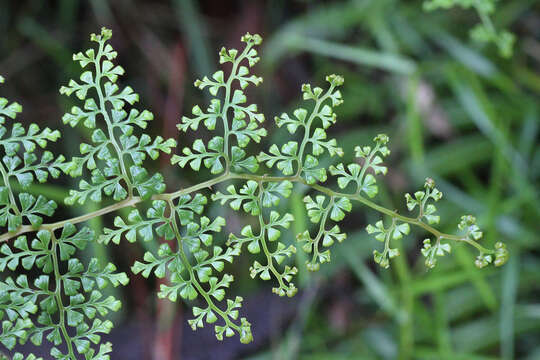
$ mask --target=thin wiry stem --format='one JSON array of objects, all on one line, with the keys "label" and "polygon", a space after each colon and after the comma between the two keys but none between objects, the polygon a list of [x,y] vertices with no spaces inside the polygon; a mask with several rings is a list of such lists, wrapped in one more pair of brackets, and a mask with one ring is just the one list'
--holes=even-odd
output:
[{"label": "thin wiry stem", "polygon": [[224,131],[223,138],[224,136],[224,145],[223,149],[226,165],[226,172],[228,172],[230,167],[229,141],[230,133],[228,116],[228,112],[230,108],[231,103],[232,91],[233,90],[232,85],[233,81],[237,78],[237,69],[241,62],[245,59],[246,55],[252,47],[252,44],[248,44],[243,51],[235,61],[233,61],[233,65],[227,81],[225,85],[226,92],[224,100],[224,104],[222,109],[221,116],[223,121]]},{"label": "thin wiry stem", "polygon": [[319,246],[320,240],[323,236],[325,232],[326,222],[329,214],[334,203],[334,198],[332,195],[328,204],[327,207],[324,212],[320,222],[319,231],[316,237],[313,241],[313,254],[311,262],[311,264],[315,264],[316,263],[320,253],[319,252]]},{"label": "thin wiry stem", "polygon": [[309,117],[304,126],[304,136],[300,146],[297,159],[298,167],[297,171],[296,176],[300,176],[303,169],[303,158],[305,147],[309,143],[309,139],[311,135],[311,127],[313,120],[317,117],[319,110],[320,106],[329,98],[335,88],[335,85],[331,85],[325,94],[315,101],[316,103]]},{"label": "thin wiry stem", "polygon": [[205,300],[211,309],[222,317],[226,325],[239,332],[241,331],[240,326],[231,321],[228,315],[218,307],[210,297],[208,293],[201,285],[196,277],[193,267],[189,261],[183,247],[182,239],[176,218],[176,213],[173,201],[170,198],[167,202],[169,206],[171,213],[169,220],[175,234],[177,240],[178,252],[179,253],[183,263],[189,273],[191,282],[198,292]]},{"label": "thin wiry stem", "polygon": [[106,123],[108,131],[110,142],[113,146],[117,154],[123,178],[128,188],[128,199],[133,196],[133,186],[127,172],[123,157],[123,153],[114,134],[114,128],[107,109],[101,85],[102,76],[101,69],[101,60],[104,46],[104,42],[101,42],[99,46],[98,53],[94,62],[96,71],[95,82],[95,89],[98,95],[99,101],[99,109]]},{"label": "thin wiry stem", "polygon": [[[465,242],[476,248],[481,252],[485,254],[493,254],[494,250],[486,249],[477,242],[465,236],[446,234],[423,222],[417,218],[413,218],[401,215],[395,210],[391,210],[375,203],[364,197],[359,194],[343,193],[318,184],[307,184],[305,180],[298,176],[276,176],[245,174],[239,174],[227,172],[222,175],[193,186],[178,190],[174,192],[156,195],[152,196],[152,200],[173,200],[185,194],[189,194],[228,181],[236,179],[247,180],[253,180],[259,182],[275,182],[288,181],[301,183],[310,187],[314,190],[325,194],[331,197],[344,197],[362,204],[376,211],[391,217],[392,218],[421,228],[438,238],[461,242]],[[44,229],[50,231],[61,228],[68,223],[75,224],[87,221],[93,218],[113,212],[117,210],[135,205],[143,201],[140,197],[133,197],[84,215],[52,223],[43,224],[36,228],[29,225],[22,225],[17,231],[5,233],[0,236],[0,242],[4,242],[19,235]]]},{"label": "thin wiry stem", "polygon": [[68,355],[71,360],[77,360],[73,350],[72,339],[69,335],[66,327],[65,310],[62,298],[62,278],[59,270],[58,247],[58,241],[55,236],[53,231],[51,231],[52,248],[51,251],[54,271],[55,281],[55,291],[54,293],[58,309],[59,315],[59,321],[58,325],[65,341],[68,352]]},{"label": "thin wiry stem", "polygon": [[[279,287],[285,289],[290,288],[284,284],[283,280],[283,276],[278,272],[274,266],[272,254],[269,250],[266,240],[267,232],[267,225],[264,221],[262,210],[258,216],[259,221],[260,233],[259,237],[262,249],[267,259],[267,267],[273,274],[278,281]],[[262,185],[262,181],[258,181],[259,190],[258,203],[259,208],[263,209],[262,200],[260,195],[264,190]]]},{"label": "thin wiry stem", "polygon": [[14,194],[9,181],[9,175],[8,173],[1,162],[0,163],[0,172],[2,176],[4,183],[8,190],[9,194],[10,202],[10,206],[14,211],[17,215],[20,215],[21,213],[19,209],[15,200]]}]

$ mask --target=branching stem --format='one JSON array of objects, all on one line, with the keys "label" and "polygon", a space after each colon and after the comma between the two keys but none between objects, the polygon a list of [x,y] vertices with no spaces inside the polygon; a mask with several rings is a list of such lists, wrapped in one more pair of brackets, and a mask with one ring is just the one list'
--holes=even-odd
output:
[{"label": "branching stem", "polygon": [[304,137],[301,143],[297,159],[298,164],[298,168],[296,176],[299,177],[303,169],[303,158],[305,147],[309,141],[311,130],[311,125],[313,121],[319,113],[319,108],[330,96],[335,88],[335,85],[332,84],[324,95],[317,100],[312,112],[311,112],[310,116],[304,126]]},{"label": "branching stem", "polygon": [[232,83],[237,77],[237,71],[238,67],[248,53],[252,46],[251,44],[247,44],[243,51],[233,63],[231,72],[230,73],[225,86],[226,92],[223,106],[221,116],[223,121],[224,131],[224,145],[223,149],[226,165],[226,172],[228,172],[230,167],[229,144],[230,131],[229,127],[228,112],[231,105],[232,89]]},{"label": "branching stem", "polygon": [[2,176],[4,183],[8,190],[9,194],[10,202],[10,206],[14,211],[17,215],[20,215],[20,210],[19,210],[16,202],[15,199],[13,191],[9,182],[9,177],[8,173],[4,167],[4,166],[0,161],[0,172]]},{"label": "branching stem", "polygon": [[62,300],[62,283],[59,269],[58,248],[58,242],[53,231],[50,231],[52,244],[52,248],[51,251],[54,271],[55,281],[55,291],[54,293],[56,301],[59,314],[59,318],[58,327],[59,327],[66,344],[68,352],[68,355],[71,360],[77,360],[73,350],[72,339],[67,332],[65,314],[65,309]]},{"label": "branching stem", "polygon": [[123,152],[118,144],[114,134],[114,128],[110,119],[106,106],[101,85],[102,74],[101,73],[101,60],[103,49],[104,42],[101,42],[99,46],[98,53],[94,62],[96,71],[95,80],[95,87],[99,100],[100,105],[99,105],[101,114],[102,114],[107,126],[110,142],[113,146],[117,154],[123,178],[128,188],[128,199],[133,196],[133,186],[128,176],[125,164],[124,165]]},{"label": "branching stem", "polygon": [[[267,266],[273,274],[278,281],[280,288],[289,288],[284,283],[281,275],[274,267],[272,255],[269,250],[266,241],[266,235],[267,227],[264,221],[262,209],[258,217],[259,221],[260,231],[260,240],[261,246],[265,255],[267,259]],[[259,191],[258,202],[259,209],[263,208],[262,202],[260,194],[262,194],[264,190],[262,185],[264,181],[258,180],[259,187]]]},{"label": "branching stem", "polygon": [[313,254],[311,262],[313,264],[315,264],[319,256],[319,244],[320,240],[324,234],[326,225],[326,221],[334,203],[334,198],[332,195],[326,209],[323,214],[322,217],[319,228],[319,231],[316,237],[313,242]]},{"label": "branching stem", "polygon": [[190,276],[190,280],[193,285],[197,290],[198,293],[201,294],[210,308],[222,317],[226,324],[228,326],[239,332],[241,331],[240,327],[229,319],[228,315],[224,312],[215,304],[206,290],[202,287],[197,279],[192,266],[188,259],[183,247],[181,234],[180,233],[176,219],[176,213],[173,201],[170,198],[167,202],[170,208],[171,215],[170,217],[170,221],[177,240],[178,249],[182,262],[188,271]]},{"label": "branching stem", "polygon": [[[228,172],[199,184],[172,192],[153,196],[152,200],[173,200],[185,194],[189,194],[228,181],[236,179],[247,180],[253,180],[259,182],[275,182],[288,181],[301,183],[317,191],[325,194],[331,197],[344,197],[362,204],[376,211],[389,216],[394,219],[419,227],[432,234],[437,238],[450,240],[460,242],[466,242],[485,254],[493,254],[494,250],[487,249],[474,240],[467,238],[469,237],[444,233],[423,222],[417,218],[413,218],[398,214],[396,210],[391,210],[375,203],[364,197],[359,194],[342,193],[321,185],[315,184],[311,185],[306,183],[305,180],[298,176],[275,176],[248,174],[239,174]],[[134,206],[143,200],[139,197],[134,196],[125,200],[81,216],[53,223],[43,224],[37,228],[27,225],[20,226],[17,231],[5,233],[0,236],[0,243],[22,234],[37,231],[43,229],[50,231],[61,228],[67,223],[76,224],[130,206]]]},{"label": "branching stem", "polygon": [[359,195],[362,189],[362,185],[364,181],[364,176],[367,170],[371,165],[371,162],[373,158],[378,151],[380,147],[379,143],[376,144],[376,145],[367,158],[366,158],[359,175],[358,177],[357,184],[357,189],[355,195]]}]

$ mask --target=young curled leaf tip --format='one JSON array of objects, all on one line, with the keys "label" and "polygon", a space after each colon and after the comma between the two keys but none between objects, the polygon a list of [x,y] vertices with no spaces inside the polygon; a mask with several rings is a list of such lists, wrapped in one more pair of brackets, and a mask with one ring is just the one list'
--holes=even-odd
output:
[{"label": "young curled leaf tip", "polygon": [[374,142],[378,144],[383,145],[387,144],[389,141],[389,137],[385,134],[378,134],[373,140]]},{"label": "young curled leaf tip", "polygon": [[344,81],[344,77],[339,75],[333,74],[326,76],[326,81],[328,81],[331,85],[335,86],[339,86],[343,85]]},{"label": "young curled leaf tip", "polygon": [[435,182],[431,177],[430,179],[429,177],[425,179],[425,182],[424,187],[429,189],[433,189],[435,186]]},{"label": "young curled leaf tip", "polygon": [[245,317],[241,318],[240,333],[240,342],[243,344],[248,344],[253,341],[253,338],[251,330],[251,325],[247,320]]},{"label": "young curled leaf tip", "polygon": [[474,216],[470,215],[465,215],[461,217],[461,220],[459,224],[458,223],[458,228],[461,230],[463,230],[467,228],[472,225],[476,224],[476,219]]},{"label": "young curled leaf tip", "polygon": [[492,262],[492,258],[491,255],[485,255],[481,253],[481,254],[478,255],[475,261],[475,266],[480,269],[485,267],[491,263]]},{"label": "young curled leaf tip", "polygon": [[92,33],[90,37],[91,41],[100,42],[109,40],[112,36],[112,30],[105,27],[102,27],[101,29],[101,33],[98,35],[94,33]]},{"label": "young curled leaf tip", "polygon": [[496,244],[495,242],[495,258],[494,265],[498,267],[503,265],[507,262],[509,257],[509,253],[507,249],[505,244],[501,242],[497,242]]},{"label": "young curled leaf tip", "polygon": [[253,35],[248,32],[243,36],[241,37],[241,41],[249,44],[250,43],[254,44],[255,45],[260,45],[262,42],[262,37],[258,34],[253,34]]}]

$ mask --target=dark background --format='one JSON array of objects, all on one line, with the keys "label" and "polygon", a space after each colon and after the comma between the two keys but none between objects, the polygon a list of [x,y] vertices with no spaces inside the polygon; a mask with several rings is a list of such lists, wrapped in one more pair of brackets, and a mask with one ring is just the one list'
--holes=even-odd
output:
[{"label": "dark background", "polygon": [[[218,343],[210,326],[193,333],[186,321],[191,315],[186,305],[157,300],[155,292],[159,284],[130,274],[130,285],[113,293],[124,301],[123,311],[115,317],[116,328],[106,339],[114,343],[113,359],[389,359],[407,356],[425,359],[540,359],[540,208],[538,197],[540,166],[539,132],[540,54],[540,7],[537,0],[501,1],[493,18],[496,28],[507,28],[517,36],[513,58],[502,59],[493,45],[476,44],[467,33],[479,20],[474,10],[423,11],[421,1],[375,0],[325,1],[160,1],[98,0],[28,1],[0,0],[0,72],[6,79],[1,95],[23,104],[24,112],[17,120],[60,129],[64,136],[54,150],[73,157],[86,134],[62,124],[62,115],[71,105],[70,99],[59,95],[58,88],[79,75],[80,68],[70,60],[73,53],[90,47],[89,34],[105,26],[113,29],[112,43],[127,74],[120,81],[133,87],[141,96],[139,108],[152,110],[156,118],[148,132],[178,139],[180,148],[191,144],[195,136],[206,136],[205,132],[179,134],[175,123],[196,104],[206,105],[206,95],[192,86],[194,80],[216,70],[220,46],[240,47],[239,37],[248,31],[262,34],[261,61],[254,70],[265,78],[262,86],[247,90],[251,101],[258,103],[266,117],[269,136],[256,152],[272,143],[283,144],[286,133],[276,130],[272,118],[285,111],[290,112],[300,104],[300,85],[306,82],[321,86],[327,73],[343,74],[346,80],[342,91],[345,102],[337,111],[338,122],[331,132],[347,155],[343,161],[351,161],[354,145],[368,144],[375,133],[386,132],[391,138],[388,176],[378,182],[383,185],[377,200],[385,206],[405,211],[404,193],[420,188],[426,175],[434,178],[445,195],[439,205],[442,231],[454,233],[461,214],[474,213],[485,232],[484,242],[491,247],[497,240],[507,242],[512,257],[504,268],[474,269],[474,251],[459,245],[433,271],[426,271],[420,251],[424,233],[415,232],[403,241],[404,253],[388,271],[375,266],[370,252],[381,245],[366,235],[364,226],[379,219],[373,211],[358,207],[345,221],[349,239],[333,247],[333,261],[315,274],[305,273],[301,254],[298,258],[300,292],[291,300],[272,295],[269,284],[249,278],[248,269],[252,260],[246,255],[227,268],[237,279],[230,293],[245,297],[244,312],[253,325],[254,341],[250,346],[240,345],[237,338]],[[83,256],[96,256],[117,263],[123,271],[143,255],[145,245],[124,244],[106,247],[96,245]],[[168,192],[200,181],[196,173],[171,166],[163,156],[158,167],[167,179]],[[73,183],[64,178],[34,188],[60,203]],[[209,211],[226,217],[231,230],[239,228],[239,215],[217,205]],[[55,215],[63,219],[96,209],[95,205],[59,209]],[[305,188],[297,188],[289,203],[292,208],[300,204]],[[296,231],[306,226],[301,218],[286,236],[292,243]],[[111,223],[111,216],[91,222],[97,228]]]}]

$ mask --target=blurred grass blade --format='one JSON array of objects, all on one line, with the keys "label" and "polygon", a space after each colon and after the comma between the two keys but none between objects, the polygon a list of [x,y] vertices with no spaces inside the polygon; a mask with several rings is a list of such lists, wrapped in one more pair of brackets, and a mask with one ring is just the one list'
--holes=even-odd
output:
[{"label": "blurred grass blade", "polygon": [[[515,182],[515,187],[519,189],[521,195],[529,199],[536,199],[538,196],[538,191],[527,181],[528,168],[520,153],[513,147],[507,133],[501,130],[498,126],[494,108],[482,87],[477,77],[473,74],[457,67],[452,67],[447,70],[447,75],[451,85],[458,100],[468,114],[470,118],[477,127],[493,144],[498,150],[502,152],[512,170],[511,182]],[[536,202],[532,202],[537,213],[540,214],[540,205]]]},{"label": "blurred grass blade", "polygon": [[450,83],[458,100],[468,114],[470,118],[482,133],[493,142],[495,146],[502,150],[508,161],[518,166],[518,169],[524,172],[526,171],[526,165],[518,152],[513,147],[503,131],[498,128],[495,117],[495,112],[489,100],[480,83],[474,74],[458,68],[459,67],[451,67],[447,72]]},{"label": "blurred grass blade", "polygon": [[55,38],[43,27],[36,21],[32,17],[24,17],[17,26],[20,32],[30,39],[36,46],[40,48],[56,61],[65,71],[74,72],[76,67],[71,61],[72,56],[71,52],[64,45],[64,43]]},{"label": "blurred grass blade", "polygon": [[406,110],[407,136],[409,150],[412,161],[418,163],[422,162],[424,158],[423,129],[423,125],[418,104],[419,79],[418,76],[412,76],[408,81],[407,87]]},{"label": "blurred grass blade", "polygon": [[404,321],[406,314],[401,310],[395,297],[375,274],[362,262],[358,260],[357,255],[348,251],[345,256],[350,268],[365,287],[366,291],[381,308],[384,311],[393,317],[399,322]]},{"label": "blurred grass blade", "polygon": [[[466,283],[470,280],[469,273],[466,271],[456,271],[444,273],[434,272],[429,273],[424,277],[415,279],[415,281],[412,285],[412,291],[416,296],[420,296],[432,293],[433,292],[442,291],[453,288],[459,285]],[[494,272],[494,271],[490,269],[486,269],[486,276]]]},{"label": "blurred grass blade", "polygon": [[355,26],[365,18],[370,13],[364,10],[371,4],[371,0],[357,0],[345,2],[336,2],[314,5],[308,12],[296,17],[279,27],[266,42],[264,49],[265,56],[262,60],[264,64],[271,67],[276,66],[276,62],[285,55],[289,50],[287,40],[292,36],[304,35],[309,34],[324,37],[333,36],[340,37],[345,35],[348,29]]},{"label": "blurred grass blade", "polygon": [[417,349],[415,353],[415,359],[438,360],[500,360],[496,357],[477,355],[472,353],[453,353],[450,355],[446,355],[442,354],[434,349],[422,347]]},{"label": "blurred grass blade", "polygon": [[478,272],[472,260],[474,257],[473,253],[468,249],[462,246],[455,246],[454,256],[468,274],[470,280],[474,285],[485,304],[490,310],[495,310],[498,304],[497,299],[493,290],[486,278],[487,272]]},{"label": "blurred grass blade", "polygon": [[[499,342],[499,337],[496,329],[498,328],[500,319],[498,313],[497,315],[489,316],[470,321],[460,326],[454,328],[452,335],[456,348],[466,352],[474,352],[495,345]],[[527,306],[516,306],[516,309],[514,322],[515,326],[513,332],[514,336],[518,334],[528,333],[530,334],[540,329],[540,308],[536,315],[527,310]]]},{"label": "blurred grass blade", "polygon": [[427,32],[439,46],[447,50],[449,54],[475,72],[489,78],[499,71],[490,60],[479,53],[468,47],[463,44],[455,38],[447,33],[440,31],[434,31],[430,28]]},{"label": "blurred grass blade", "polygon": [[500,316],[501,317],[499,330],[501,345],[501,355],[502,359],[514,359],[514,330],[515,306],[517,290],[519,279],[519,254],[515,253],[513,255],[503,270],[502,289]]},{"label": "blurred grass blade", "polygon": [[446,302],[446,295],[443,291],[439,291],[434,294],[435,306],[435,320],[437,331],[437,341],[439,348],[441,354],[452,355],[451,336],[448,322],[448,318]]},{"label": "blurred grass blade", "polygon": [[207,27],[202,20],[198,10],[198,3],[191,0],[173,0],[174,7],[176,11],[179,27],[183,30],[188,41],[189,47],[193,54],[193,62],[197,75],[201,76],[212,72],[214,60],[215,57],[211,55],[210,48],[208,41]]},{"label": "blurred grass blade", "polygon": [[360,65],[385,70],[399,74],[408,75],[412,74],[417,68],[416,63],[412,60],[402,56],[394,54],[371,49],[345,45],[334,42],[312,38],[307,36],[299,35],[291,35],[286,42],[290,50],[303,51],[354,63]]}]

